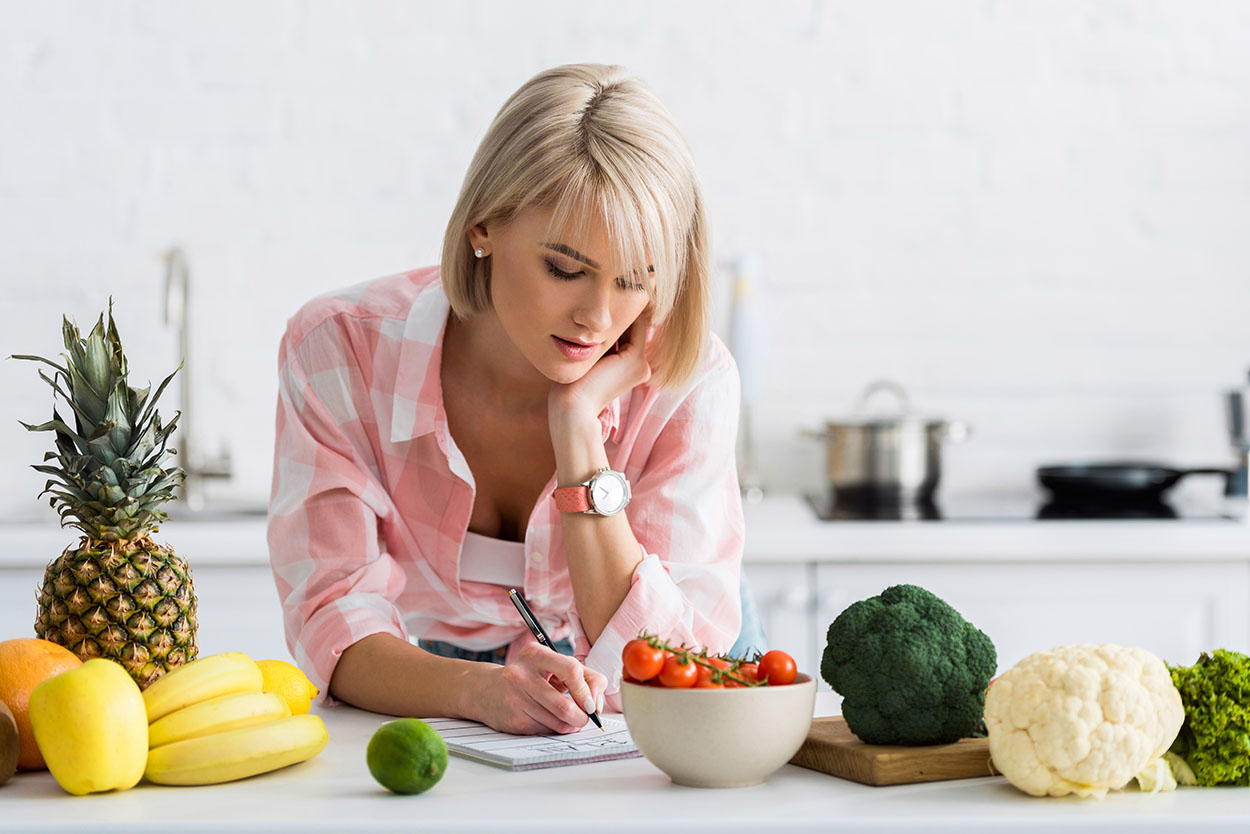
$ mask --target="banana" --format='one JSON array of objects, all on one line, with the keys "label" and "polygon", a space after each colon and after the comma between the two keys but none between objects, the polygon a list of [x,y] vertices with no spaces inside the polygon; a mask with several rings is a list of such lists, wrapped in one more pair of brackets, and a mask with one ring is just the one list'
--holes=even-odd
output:
[{"label": "banana", "polygon": [[149,724],[175,711],[196,703],[228,694],[261,690],[263,686],[263,675],[258,665],[248,656],[239,652],[229,652],[201,658],[167,673],[149,686],[143,693]]},{"label": "banana", "polygon": [[271,721],[291,714],[286,702],[277,693],[263,691],[228,694],[179,709],[152,723],[148,729],[149,747],[156,747],[182,740],[225,732]]},{"label": "banana", "polygon": [[319,754],[329,741],[324,723],[318,715],[306,714],[280,718],[264,724],[167,744],[149,751],[144,775],[150,782],[167,785],[199,785],[223,783],[264,773],[307,760]]}]

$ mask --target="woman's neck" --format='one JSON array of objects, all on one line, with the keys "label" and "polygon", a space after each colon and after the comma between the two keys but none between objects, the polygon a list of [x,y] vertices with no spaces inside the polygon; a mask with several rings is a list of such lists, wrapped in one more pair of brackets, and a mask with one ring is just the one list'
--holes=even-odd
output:
[{"label": "woman's neck", "polygon": [[536,370],[515,347],[493,310],[487,309],[465,321],[450,312],[444,336],[441,374],[445,388],[449,381],[463,389],[468,387],[476,399],[482,400],[490,407],[504,412],[527,413],[545,409],[552,382]]}]

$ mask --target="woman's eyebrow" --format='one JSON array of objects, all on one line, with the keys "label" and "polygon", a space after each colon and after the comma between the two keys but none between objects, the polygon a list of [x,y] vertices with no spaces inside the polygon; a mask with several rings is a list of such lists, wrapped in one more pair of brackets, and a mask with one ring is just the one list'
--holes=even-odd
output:
[{"label": "woman's eyebrow", "polygon": [[[594,269],[599,269],[600,265],[575,249],[564,244],[558,243],[543,243],[542,246],[551,250],[574,258],[584,263]],[[654,265],[649,265],[647,269],[648,273],[654,273]]]},{"label": "woman's eyebrow", "polygon": [[599,264],[589,258],[571,247],[560,243],[544,243],[543,246],[551,250],[574,258],[584,263],[594,269],[599,269]]}]

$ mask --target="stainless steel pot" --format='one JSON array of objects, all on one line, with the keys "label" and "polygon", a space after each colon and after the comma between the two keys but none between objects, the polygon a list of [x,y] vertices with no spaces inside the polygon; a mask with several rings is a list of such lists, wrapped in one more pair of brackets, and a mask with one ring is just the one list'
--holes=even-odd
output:
[{"label": "stainless steel pot", "polygon": [[[880,380],[869,385],[860,396],[854,418],[847,420],[827,421],[824,432],[805,432],[809,436],[824,440],[826,445],[828,481],[837,502],[864,505],[891,504],[927,504],[932,502],[941,477],[941,451],[943,443],[963,441],[970,433],[970,428],[963,422],[917,416],[912,410],[908,396],[901,386],[889,380]],[[897,411],[890,414],[868,414],[869,401],[880,393],[889,393],[896,399]]]}]

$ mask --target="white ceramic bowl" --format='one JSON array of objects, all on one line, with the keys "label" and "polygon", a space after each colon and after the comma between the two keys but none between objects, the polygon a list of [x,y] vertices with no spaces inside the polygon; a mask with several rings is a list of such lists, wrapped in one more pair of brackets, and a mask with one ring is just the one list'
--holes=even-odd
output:
[{"label": "white ceramic bowl", "polygon": [[812,719],[816,687],[810,675],[800,674],[791,685],[724,689],[671,689],[621,682],[623,712],[631,737],[644,756],[677,784],[694,787],[738,787],[759,784],[798,752],[808,733]]}]

